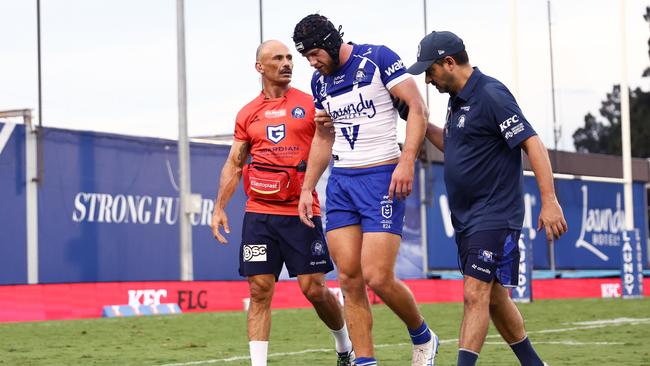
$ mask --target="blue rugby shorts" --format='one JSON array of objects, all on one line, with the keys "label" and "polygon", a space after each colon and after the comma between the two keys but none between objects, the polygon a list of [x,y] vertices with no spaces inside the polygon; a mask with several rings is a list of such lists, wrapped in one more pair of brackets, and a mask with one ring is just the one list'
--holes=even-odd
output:
[{"label": "blue rugby shorts", "polygon": [[351,225],[360,225],[363,232],[387,232],[402,235],[403,225],[406,205],[405,200],[389,199],[388,192],[393,172],[397,164],[391,164],[365,168],[332,168],[328,181],[326,192],[326,230],[329,231]]}]

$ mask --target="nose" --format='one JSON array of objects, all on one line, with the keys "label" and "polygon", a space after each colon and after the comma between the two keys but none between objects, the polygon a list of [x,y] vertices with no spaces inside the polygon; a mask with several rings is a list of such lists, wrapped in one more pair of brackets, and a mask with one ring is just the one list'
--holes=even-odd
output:
[{"label": "nose", "polygon": [[425,83],[428,84],[432,81],[432,80],[429,74],[427,74],[429,73],[425,74]]}]

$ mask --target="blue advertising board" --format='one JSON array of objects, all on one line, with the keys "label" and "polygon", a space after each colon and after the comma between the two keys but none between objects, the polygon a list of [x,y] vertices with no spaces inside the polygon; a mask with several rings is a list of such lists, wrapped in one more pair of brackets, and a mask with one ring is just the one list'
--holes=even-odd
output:
[{"label": "blue advertising board", "polygon": [[[43,136],[43,179],[38,187],[39,283],[174,280],[180,279],[178,217],[179,216],[177,141],[45,128]],[[620,269],[623,225],[623,189],[621,184],[557,179],[556,190],[569,226],[569,232],[555,243],[557,269]],[[191,144],[192,192],[202,194],[201,212],[192,216],[194,280],[239,280],[238,256],[245,197],[240,185],[226,209],[231,229],[226,245],[219,244],[212,236],[210,222],[220,173],[231,146],[205,144]],[[395,273],[401,278],[419,278],[424,276],[420,203],[426,203],[427,269],[457,269],[457,252],[441,164],[425,164],[425,195],[420,198],[418,178],[407,201],[405,225]],[[0,198],[3,208],[0,213],[0,284],[18,284],[27,282],[26,235],[25,126],[0,123]],[[548,247],[544,233],[535,231],[541,203],[534,176],[524,178],[525,227],[531,227],[525,233],[533,245],[534,268],[549,268]],[[634,224],[640,230],[642,263],[647,263],[647,221],[644,204],[644,184],[637,182],[634,186]],[[326,201],[323,187],[326,175],[318,187],[323,207]]]},{"label": "blue advertising board", "polygon": [[26,218],[26,197],[25,146],[25,125],[0,122],[0,136],[4,136],[0,141],[0,280],[0,284],[23,284],[27,282]]},{"label": "blue advertising board", "polygon": [[[46,129],[44,141],[44,181],[39,193],[39,270],[41,283],[71,282],[173,280],[179,280],[179,241],[178,222],[179,206],[177,189],[178,169],[176,145],[174,141],[52,129]],[[196,279],[238,279],[236,254],[238,239],[233,239],[234,245],[220,246],[213,240],[209,226],[219,170],[227,154],[226,148],[209,145],[192,145],[192,191],[203,195],[202,212],[193,216],[194,264]],[[232,207],[241,206],[243,194],[237,194],[233,199]],[[233,217],[233,227],[237,230],[237,219]]]}]

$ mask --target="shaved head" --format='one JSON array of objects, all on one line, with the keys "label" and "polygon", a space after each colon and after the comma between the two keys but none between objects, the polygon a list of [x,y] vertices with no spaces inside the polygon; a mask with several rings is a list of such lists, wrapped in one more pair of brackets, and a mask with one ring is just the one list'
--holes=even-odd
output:
[{"label": "shaved head", "polygon": [[258,47],[256,51],[256,61],[260,61],[262,57],[268,53],[273,53],[279,51],[282,53],[288,53],[288,47],[281,42],[277,40],[268,40],[261,43]]}]

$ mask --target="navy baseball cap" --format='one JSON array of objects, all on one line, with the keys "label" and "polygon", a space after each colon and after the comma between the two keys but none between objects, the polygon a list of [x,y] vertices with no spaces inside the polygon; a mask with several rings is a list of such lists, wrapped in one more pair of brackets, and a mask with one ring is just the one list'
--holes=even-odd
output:
[{"label": "navy baseball cap", "polygon": [[407,72],[414,75],[420,74],[427,70],[434,62],[446,56],[452,55],[465,50],[465,46],[461,38],[460,38],[453,33],[448,31],[434,31],[423,38],[418,47],[417,62],[408,68]]}]

